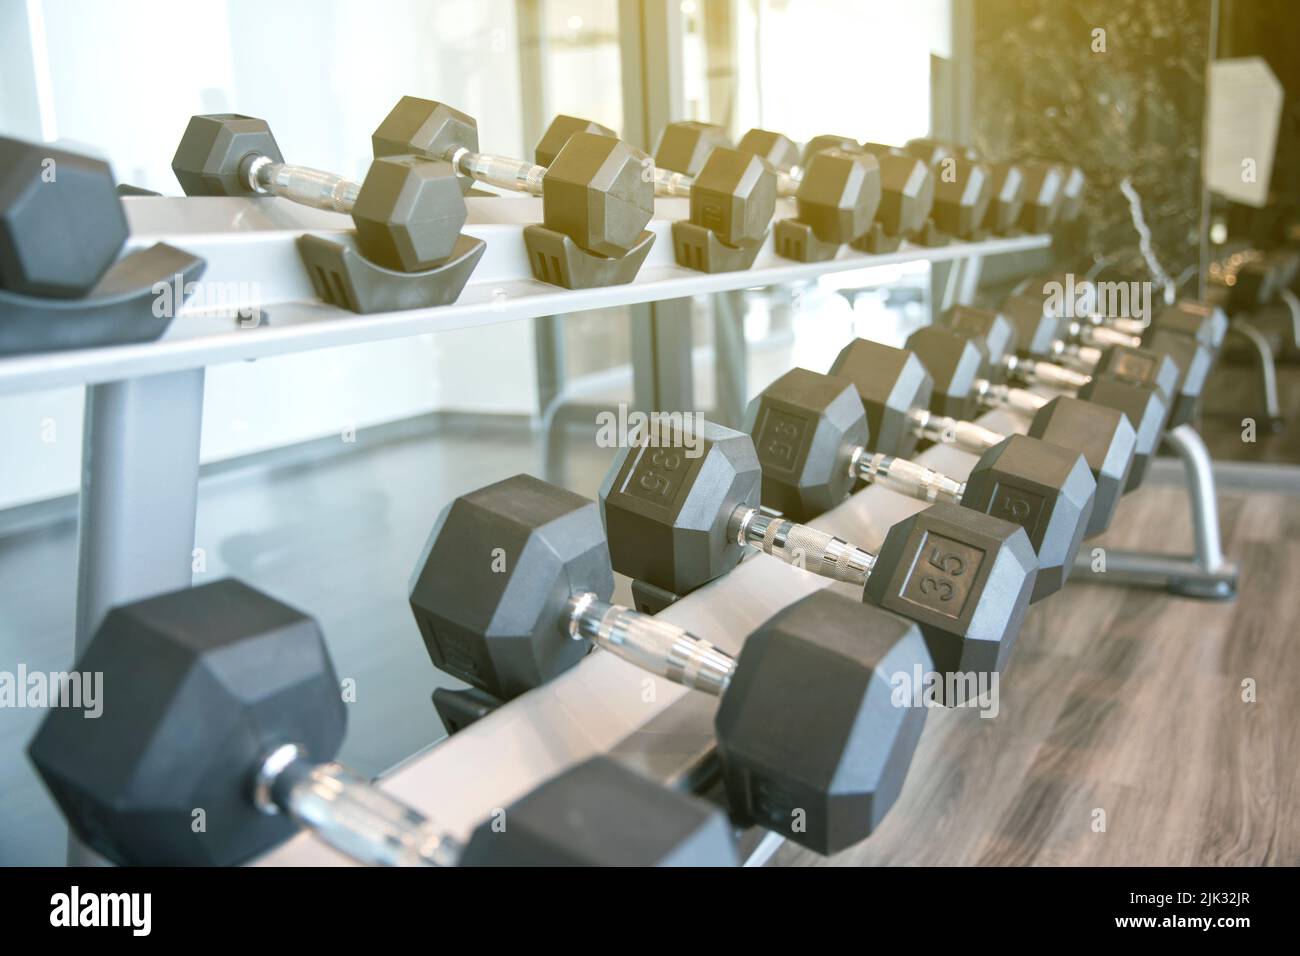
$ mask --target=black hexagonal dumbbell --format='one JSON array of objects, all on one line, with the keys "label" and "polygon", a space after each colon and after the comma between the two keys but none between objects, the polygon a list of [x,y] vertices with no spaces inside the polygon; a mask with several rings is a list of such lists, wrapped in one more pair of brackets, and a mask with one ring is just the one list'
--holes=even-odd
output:
[{"label": "black hexagonal dumbbell", "polygon": [[765,235],[774,210],[777,180],[775,168],[762,158],[740,150],[721,148],[712,151],[694,182],[691,191],[691,220],[715,231],[728,243],[734,245],[761,239]]},{"label": "black hexagonal dumbbell", "polygon": [[730,148],[731,144],[725,130],[718,125],[696,121],[676,121],[666,125],[660,133],[653,155],[654,167],[688,176],[694,176],[699,173],[714,148]]},{"label": "black hexagonal dumbbell", "polygon": [[990,173],[990,200],[983,225],[985,231],[998,235],[1008,235],[1018,230],[1025,199],[1025,174],[1019,163],[1010,161],[991,161],[985,163]]},{"label": "black hexagonal dumbbell", "polygon": [[[873,157],[856,162],[845,157],[863,152],[850,140],[841,162],[830,158],[813,160],[822,148],[807,152],[804,168],[794,168],[799,153],[793,141],[778,132],[756,129],[748,131],[735,149],[730,148],[720,127],[688,121],[669,125],[663,132],[656,154],[655,182],[657,195],[691,196],[690,220],[674,225],[674,242],[679,264],[709,272],[748,268],[766,234],[778,196],[796,199],[800,216],[777,226],[776,249],[780,255],[807,261],[832,256],[841,244],[860,238],[870,227],[881,196],[880,164]],[[731,254],[738,247],[749,255]]]},{"label": "black hexagonal dumbbell", "polygon": [[935,194],[935,179],[929,164],[903,150],[880,144],[867,142],[861,145],[863,150],[875,155],[880,166],[882,197],[876,216],[876,221],[884,235],[891,239],[912,239],[922,235],[931,219]]},{"label": "black hexagonal dumbbell", "polygon": [[1023,201],[1019,218],[1019,227],[1028,232],[1040,233],[1049,231],[1058,224],[1067,224],[1075,221],[1081,213],[1086,182],[1082,169],[1072,163],[1040,160],[1019,163],[1024,177]]},{"label": "black hexagonal dumbbell", "polygon": [[736,866],[737,860],[732,827],[724,814],[709,803],[655,783],[608,757],[596,756],[567,769],[509,805],[501,816],[486,820],[475,829],[458,860],[460,866],[653,866],[657,867]]},{"label": "black hexagonal dumbbell", "polygon": [[473,865],[478,863],[734,861],[726,822],[705,804],[661,789],[627,770],[597,761],[571,769],[504,811],[512,825],[502,831],[488,820],[464,846],[416,811],[332,761],[343,739],[346,717],[340,686],[315,620],[234,579],[227,579],[118,607],[109,613],[76,666],[83,672],[101,672],[108,692],[98,719],[88,720],[72,708],[51,709],[29,747],[29,755],[71,826],[91,848],[118,864],[229,865],[251,860],[305,827],[358,862],[391,865]]},{"label": "black hexagonal dumbbell", "polygon": [[[1066,286],[1059,275],[1042,282],[1042,289],[1010,296],[996,312],[1014,325],[1017,351],[1031,359],[1062,362],[1088,373],[1159,388],[1171,404],[1166,429],[1195,420],[1207,378],[1227,331],[1227,319],[1221,310],[1190,300],[1182,300],[1157,312],[1141,337],[1134,334],[1135,325],[1108,326],[1104,317],[1093,315],[1082,320],[1064,315],[1046,291],[1051,283]],[[1135,487],[1145,471],[1135,460],[1136,481],[1131,477],[1127,487]]]},{"label": "black hexagonal dumbbell", "polygon": [[[718,125],[694,121],[679,121],[667,124],[661,132],[654,154],[657,183],[687,183],[701,172],[715,150],[732,148],[725,131]],[[781,133],[763,129],[751,129],[744,134],[734,148],[738,152],[759,157],[769,163],[778,173],[778,192],[782,197],[793,198],[797,192],[810,158],[814,153],[833,146],[856,150],[858,145],[852,140],[836,137],[834,144],[819,136],[804,153],[801,163],[798,147],[790,138]],[[667,194],[684,194],[682,190],[670,187]]]},{"label": "black hexagonal dumbbell", "polygon": [[1093,506],[1095,482],[1082,455],[1061,446],[1014,434],[984,453],[964,481],[943,475],[921,464],[872,450],[866,414],[856,390],[849,380],[796,367],[773,382],[750,404],[746,422],[762,467],[762,503],[797,521],[808,521],[845,500],[858,480],[879,484],[920,500],[949,502],[999,517],[1024,527],[1039,558],[1031,602],[1060,590],[1069,575]]},{"label": "black hexagonal dumbbell", "polygon": [[1156,310],[1154,314],[1142,318],[1133,304],[1135,281],[1108,283],[1064,272],[1024,279],[999,309],[1017,324],[1022,342],[1071,353],[1070,358],[1094,363],[1099,360],[1095,346],[1117,345],[1138,346],[1173,358],[1179,371],[1175,386],[1167,391],[1172,401],[1169,428],[1196,420],[1207,376],[1217,360],[1229,323],[1223,310],[1192,300],[1181,300]]},{"label": "black hexagonal dumbbell", "polygon": [[1169,427],[1192,423],[1197,419],[1206,381],[1220,353],[1229,322],[1221,309],[1191,300],[1181,300],[1156,315],[1144,338],[1144,346],[1148,349],[1170,355],[1178,364],[1180,369],[1173,409],[1170,416]]},{"label": "black hexagonal dumbbell", "polygon": [[744,269],[751,266],[766,236],[774,212],[778,189],[778,172],[766,159],[751,153],[723,146],[712,147],[695,176],[680,174],[664,175],[662,170],[656,169],[656,194],[689,196],[689,219],[673,222],[673,242],[677,263],[689,268],[711,273]]},{"label": "black hexagonal dumbbell", "polygon": [[774,234],[775,248],[778,255],[799,261],[822,261],[835,257],[841,245],[851,243],[867,234],[873,223],[882,196],[880,163],[876,157],[857,149],[851,151],[831,148],[812,153],[795,193],[797,217],[777,221]]},{"label": "black hexagonal dumbbell", "polygon": [[[814,239],[825,239],[834,233],[855,244],[866,239],[861,221],[853,219],[864,200],[868,208],[878,191],[878,203],[875,215],[883,235],[893,240],[917,236],[928,223],[934,196],[934,178],[926,164],[901,151],[863,146],[844,136],[817,136],[808,142],[799,167],[800,153],[793,141],[779,132],[751,128],[731,151],[720,127],[694,122],[668,124],[664,131],[656,155],[656,195],[691,195],[693,224],[708,225],[710,205],[745,210],[746,216],[733,219],[753,221],[754,227],[724,241],[734,244],[761,239],[766,221],[756,208],[761,197],[765,210],[770,204],[766,189],[746,189],[745,171],[751,179],[755,174],[736,159],[734,154],[748,154],[768,162],[775,171],[775,196],[799,199],[801,187],[812,173],[813,182],[803,194],[807,210],[798,217],[812,225]],[[878,177],[868,172],[864,190],[849,183],[851,195],[845,202],[827,200],[842,184],[843,164],[820,163],[812,170],[812,157],[827,150],[874,155],[879,170]],[[695,183],[707,176],[711,179],[708,194],[696,198]],[[730,159],[711,172],[709,166],[717,154],[732,154]],[[813,244],[814,252],[825,254],[828,250]],[[791,238],[789,226],[784,228],[784,239]],[[805,247],[795,258],[809,254]],[[872,215],[865,216],[870,229]],[[879,190],[872,184],[878,178]]]},{"label": "black hexagonal dumbbell", "polygon": [[[934,172],[935,182],[933,217],[936,229],[949,236],[962,239],[977,239],[986,231],[990,210],[996,196],[994,171],[973,149],[928,138],[910,140],[903,146],[906,152],[926,162]],[[1014,201],[1017,197],[1004,195],[1007,184],[1002,182],[1003,194],[1000,198]]]},{"label": "black hexagonal dumbbell", "polygon": [[954,200],[953,216],[960,216],[962,205],[978,205],[977,192],[980,187],[974,181],[971,167],[962,168],[959,164],[984,164],[990,175],[990,200],[983,223],[984,229],[1003,235],[1018,229],[1032,233],[1048,233],[1056,224],[1073,222],[1081,212],[1085,178],[1081,168],[1071,164],[1038,160],[1025,162],[993,161],[982,158],[976,150],[931,139],[919,139],[907,143],[908,150],[934,166],[948,166],[953,186],[948,193]]},{"label": "black hexagonal dumbbell", "polygon": [[1068,273],[1029,277],[1017,286],[1016,294],[1006,300],[1001,309],[1041,348],[1044,341],[1059,350],[1062,341],[1082,344],[1064,346],[1080,364],[1099,361],[1098,349],[1087,346],[1121,345],[1140,346],[1173,358],[1179,372],[1173,385],[1165,389],[1171,401],[1169,428],[1195,419],[1207,376],[1218,355],[1229,322],[1222,311],[1187,299],[1144,316],[1135,302],[1137,282],[1106,283]]},{"label": "black hexagonal dumbbell", "polygon": [[705,422],[700,426],[666,421],[659,434],[647,428],[620,452],[601,486],[601,504],[614,570],[671,594],[682,595],[728,572],[751,547],[825,577],[863,587],[864,600],[918,622],[940,674],[1000,671],[1014,642],[1032,590],[1038,562],[1026,532],[1018,525],[956,505],[940,502],[891,527],[878,556],[822,531],[761,511],[761,466],[750,435]]},{"label": "black hexagonal dumbbell", "polygon": [[997,310],[1015,325],[1020,346],[1026,353],[1048,360],[1060,360],[1087,368],[1096,363],[1100,349],[1113,345],[1137,347],[1142,344],[1140,335],[1130,326],[1119,328],[1109,325],[1097,316],[1074,317],[1065,314],[1053,298],[1039,293],[1017,292],[1004,300]]},{"label": "black hexagonal dumbbell", "polygon": [[981,161],[964,158],[949,158],[934,168],[936,182],[933,217],[937,229],[953,237],[971,240],[979,238],[984,234],[987,217],[994,198],[994,180],[992,170]]},{"label": "black hexagonal dumbbell", "polygon": [[[919,357],[935,382],[930,408],[939,414],[966,420],[987,408],[1007,408],[1031,416],[1029,435],[1083,452],[1098,486],[1087,535],[1092,536],[1108,527],[1128,480],[1137,447],[1137,432],[1125,412],[1066,395],[1048,399],[1027,390],[993,382],[983,376],[985,364],[984,354],[975,342],[958,332],[942,326],[927,326],[912,333],[905,346]],[[1144,396],[1149,404],[1161,401],[1154,391]]]},{"label": "black hexagonal dumbbell", "polygon": [[1025,178],[1024,201],[1019,224],[1028,232],[1035,233],[1049,232],[1056,224],[1062,211],[1064,201],[1065,169],[1058,164],[1040,161],[1022,164]]},{"label": "black hexagonal dumbbell", "polygon": [[451,163],[467,192],[474,181],[543,197],[543,218],[547,227],[569,237],[583,251],[603,257],[622,257],[643,241],[645,227],[653,214],[653,187],[644,174],[650,157],[626,144],[601,125],[569,116],[557,116],[539,142],[538,155],[549,161],[535,163],[479,152],[476,119],[441,102],[404,95],[376,129],[372,137],[376,156],[410,153]]},{"label": "black hexagonal dumbbell", "polygon": [[[656,188],[659,195],[683,195],[691,180],[702,173],[709,159],[715,151],[733,149],[725,131],[718,125],[694,121],[680,121],[667,124],[661,132],[654,153]],[[795,143],[782,133],[761,129],[750,129],[735,146],[734,151],[759,158],[768,163],[777,173],[777,191],[780,196],[792,198],[796,195],[802,174],[799,164],[799,150]]]},{"label": "black hexagonal dumbbell", "polygon": [[171,165],[187,196],[245,196],[274,195],[316,208],[351,214],[356,228],[357,245],[367,259],[386,269],[407,273],[426,271],[449,259],[455,249],[468,213],[458,178],[451,164],[408,154],[377,157],[361,184],[319,170],[286,164],[266,121],[236,114],[192,116]]},{"label": "black hexagonal dumbbell", "polygon": [[766,160],[777,170],[784,173],[791,173],[800,162],[800,152],[797,146],[790,138],[779,132],[755,128],[747,131],[736,144],[737,149],[760,157]]},{"label": "black hexagonal dumbbell", "polygon": [[[791,139],[772,130],[750,129],[732,151],[718,127],[691,122],[671,124],[664,132],[656,158],[656,192],[660,195],[691,195],[691,225],[705,227],[724,210],[736,210],[726,217],[732,222],[752,224],[750,229],[719,231],[720,242],[732,245],[761,242],[777,196],[796,199],[800,214],[777,228],[776,249],[781,255],[806,262],[833,256],[841,243],[849,243],[866,251],[883,251],[882,241],[893,249],[901,239],[919,236],[929,221],[934,198],[934,178],[926,164],[898,150],[866,148],[843,136],[818,136],[808,143],[798,168],[799,151]],[[678,248],[679,263],[716,272],[701,265],[706,250],[704,238],[675,227],[690,244],[688,253]],[[775,171],[775,196],[765,186],[750,185],[759,175],[737,157],[747,154],[769,163]],[[819,153],[872,156],[873,161],[815,160]],[[711,183],[702,195],[697,186],[707,177]],[[732,265],[746,269],[753,259]]]},{"label": "black hexagonal dumbbell", "polygon": [[[1116,286],[1113,297],[1107,290],[1105,284],[1067,271],[1026,277],[1013,288],[1012,297],[1039,302],[1043,309],[1062,323],[1056,332],[1060,336],[1094,345],[1138,345],[1148,323],[1138,316],[1143,303],[1135,299],[1131,290],[1137,283],[1124,283]],[[1107,314],[1108,309],[1114,309],[1118,314]]]},{"label": "black hexagonal dumbbell", "polygon": [[[916,708],[889,705],[890,675],[932,665],[918,629],[902,619],[829,593],[776,617],[747,640],[739,659],[670,623],[609,603],[614,578],[596,503],[530,476],[520,475],[457,498],[440,515],[411,582],[410,604],[431,657],[438,668],[504,699],[540,685],[577,662],[592,643],[649,672],[723,698],[717,721],[718,746],[730,804],[743,822],[764,824],[821,853],[834,852],[867,837],[897,795],[925,716]],[[787,811],[796,807],[806,810],[806,829]]]},{"label": "black hexagonal dumbbell", "polygon": [[801,154],[800,166],[805,169],[810,165],[812,157],[820,152],[833,149],[852,152],[861,148],[857,140],[837,134],[818,134],[809,139],[804,145]]},{"label": "black hexagonal dumbbell", "polygon": [[1100,351],[1092,372],[1085,372],[1019,354],[1016,327],[996,310],[957,306],[944,316],[945,326],[976,344],[984,361],[980,376],[999,386],[1012,380],[1059,389],[1087,401],[1121,411],[1127,416],[1136,433],[1133,462],[1123,489],[1127,493],[1140,485],[1164,436],[1179,375],[1178,365],[1170,356],[1129,346],[1108,346]]},{"label": "black hexagonal dumbbell", "polygon": [[[1207,376],[1214,363],[1216,351],[1227,325],[1221,311],[1186,301],[1158,314],[1142,338],[1123,330],[1063,316],[1043,295],[1023,293],[1008,297],[997,310],[1015,325],[1019,351],[1029,357],[1055,361],[1140,383],[1159,384],[1172,401],[1167,429],[1194,420]],[[1178,370],[1171,384],[1163,359],[1140,358],[1133,350],[1140,348],[1145,352],[1171,359]]]},{"label": "black hexagonal dumbbell", "polygon": [[[920,439],[950,444],[980,456],[1008,437],[970,421],[933,412],[934,380],[914,352],[858,338],[841,349],[830,371],[853,382],[864,405],[877,451],[902,456],[910,456]],[[1031,396],[1036,420],[1045,425],[1051,422],[1058,408],[1073,412],[1076,406],[1085,406],[1076,423],[1089,426],[1090,430],[1076,433],[1059,426],[1047,434],[1031,430],[1032,436],[1083,454],[1098,485],[1085,537],[1101,533],[1108,525],[1131,464],[1136,435],[1124,415],[1066,397],[1051,400],[1054,404],[1039,408],[1038,396]],[[978,350],[972,346],[971,353],[963,356],[964,368],[978,368]],[[1058,425],[1064,424],[1068,416],[1063,413]]]},{"label": "black hexagonal dumbbell", "polygon": [[1025,175],[1019,163],[1010,161],[990,161],[973,148],[930,138],[910,140],[903,150],[922,160],[934,169],[941,182],[939,200],[942,207],[935,215],[944,231],[961,238],[973,238],[984,233],[1007,234],[1017,230],[1025,198]]},{"label": "black hexagonal dumbbell", "polygon": [[582,132],[605,136],[616,137],[615,131],[603,125],[587,119],[564,114],[557,114],[544,132],[534,149],[534,161],[541,166],[549,166],[562,148],[574,134]]},{"label": "black hexagonal dumbbell", "polygon": [[128,247],[129,227],[122,197],[131,191],[116,185],[110,165],[99,159],[45,144],[0,137],[0,357],[157,341],[198,286],[206,261],[165,241]]},{"label": "black hexagonal dumbbell", "polygon": [[116,260],[128,236],[127,222],[109,165],[99,159],[40,144],[0,136],[0,288],[24,296],[75,298],[87,295]]}]

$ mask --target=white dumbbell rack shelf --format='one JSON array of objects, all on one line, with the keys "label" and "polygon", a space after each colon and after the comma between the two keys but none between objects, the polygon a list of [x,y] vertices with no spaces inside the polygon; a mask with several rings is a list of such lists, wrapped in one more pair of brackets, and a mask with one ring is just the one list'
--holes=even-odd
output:
[{"label": "white dumbbell rack shelf", "polygon": [[[319,302],[299,257],[295,240],[306,231],[338,240],[351,234],[350,217],[312,209],[274,198],[132,198],[125,200],[134,248],[165,241],[205,259],[207,266],[196,293],[158,342],[0,359],[0,394],[138,378],[263,357],[609,307],[813,279],[820,275],[879,265],[927,260],[935,262],[1028,251],[1049,246],[1050,236],[1032,235],[928,248],[907,245],[889,254],[869,255],[845,247],[833,261],[804,264],[775,256],[770,237],[751,270],[708,275],[675,264],[670,223],[688,215],[687,199],[660,199],[649,228],[657,237],[636,280],[626,285],[570,291],[533,279],[521,235],[523,226],[541,220],[541,200],[530,197],[472,198],[466,233],[486,241],[486,251],[456,304],[390,313],[361,315]],[[234,307],[260,307],[263,317],[256,324],[232,315]],[[778,216],[794,215],[793,204],[783,200]]]}]

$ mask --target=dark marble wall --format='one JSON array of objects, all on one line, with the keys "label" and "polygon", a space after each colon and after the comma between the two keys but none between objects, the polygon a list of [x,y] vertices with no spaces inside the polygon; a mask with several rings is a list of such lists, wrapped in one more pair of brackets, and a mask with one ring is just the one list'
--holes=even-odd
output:
[{"label": "dark marble wall", "polygon": [[[985,154],[996,158],[1037,157],[1069,159],[1084,168],[1088,181],[1085,215],[1061,240],[1063,257],[1123,255],[1119,268],[1145,278],[1147,271],[1138,253],[1138,236],[1118,184],[1127,177],[1140,195],[1157,257],[1172,276],[1199,261],[1200,159],[1210,21],[1209,0],[975,0],[975,107],[972,140]],[[1105,52],[1094,52],[1093,29],[1105,30]]]}]

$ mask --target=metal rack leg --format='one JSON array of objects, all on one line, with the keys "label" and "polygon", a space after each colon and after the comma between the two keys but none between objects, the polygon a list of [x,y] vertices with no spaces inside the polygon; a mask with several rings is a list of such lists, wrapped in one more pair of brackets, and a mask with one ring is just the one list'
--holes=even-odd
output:
[{"label": "metal rack leg", "polygon": [[1091,555],[1085,547],[1076,558],[1075,570],[1099,583],[1162,587],[1172,593],[1204,599],[1233,599],[1237,593],[1239,573],[1236,563],[1228,560],[1222,552],[1212,462],[1200,435],[1190,425],[1181,425],[1165,435],[1165,443],[1177,453],[1183,464],[1187,482],[1192,516],[1194,554],[1190,556],[1165,555],[1151,552],[1107,550],[1105,556],[1105,573],[1093,573]]},{"label": "metal rack leg", "polygon": [[565,399],[566,376],[564,342],[564,316],[550,315],[534,319],[534,336],[537,379],[538,413],[537,428],[540,434],[542,466],[545,479],[556,484],[564,485],[564,437],[557,441],[552,436],[556,417]]},{"label": "metal rack leg", "polygon": [[724,292],[713,297],[714,315],[715,421],[730,428],[741,428],[747,408],[747,359],[744,328],[744,292]]},{"label": "metal rack leg", "polygon": [[[84,429],[78,551],[78,583],[75,644],[79,656],[109,609],[117,605],[192,584],[204,372],[200,369],[88,387]],[[97,861],[94,855],[70,838],[69,863],[84,865]]]},{"label": "metal rack leg", "polygon": [[1255,354],[1258,369],[1261,393],[1261,400],[1270,430],[1275,429],[1282,423],[1273,351],[1267,340],[1254,326],[1242,320],[1236,320],[1230,324],[1228,334],[1235,334],[1246,341]]},{"label": "metal rack leg", "polygon": [[973,303],[978,292],[982,276],[984,260],[983,256],[975,255],[963,260],[966,264],[960,279],[955,305],[969,305]]},{"label": "metal rack leg", "polygon": [[637,305],[630,308],[635,406],[643,412],[695,411],[692,356],[692,322],[691,299],[684,298]]},{"label": "metal rack leg", "polygon": [[1279,293],[1279,298],[1286,307],[1290,316],[1291,340],[1289,344],[1293,354],[1300,349],[1300,299],[1289,289],[1281,289]]}]

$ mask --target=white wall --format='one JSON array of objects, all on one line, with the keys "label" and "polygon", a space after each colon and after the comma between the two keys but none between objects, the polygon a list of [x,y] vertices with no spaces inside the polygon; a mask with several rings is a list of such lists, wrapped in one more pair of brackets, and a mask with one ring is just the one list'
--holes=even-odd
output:
[{"label": "white wall", "polygon": [[[90,148],[111,160],[120,181],[169,194],[180,194],[169,163],[190,115],[201,112],[241,112],[267,119],[287,160],[361,177],[370,162],[370,133],[403,93],[444,100],[478,118],[482,148],[517,156],[522,152],[517,39],[513,0],[130,0],[0,0],[0,133],[38,140],[47,136]],[[211,461],[445,408],[530,412],[535,402],[531,323],[514,324],[210,368],[207,378],[203,459]],[[0,399],[0,508],[74,491],[78,484],[83,390],[67,389]]]}]

